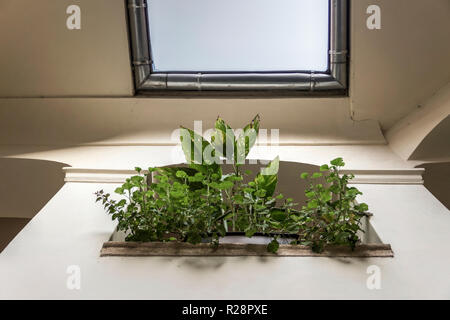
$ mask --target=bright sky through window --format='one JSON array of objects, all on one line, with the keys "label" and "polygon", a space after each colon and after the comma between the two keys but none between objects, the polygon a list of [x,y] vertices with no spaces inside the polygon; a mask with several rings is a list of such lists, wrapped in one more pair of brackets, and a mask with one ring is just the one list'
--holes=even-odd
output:
[{"label": "bright sky through window", "polygon": [[152,55],[156,72],[179,71],[183,72],[234,71],[326,71],[328,59],[328,0],[150,0],[148,4],[148,12]]}]

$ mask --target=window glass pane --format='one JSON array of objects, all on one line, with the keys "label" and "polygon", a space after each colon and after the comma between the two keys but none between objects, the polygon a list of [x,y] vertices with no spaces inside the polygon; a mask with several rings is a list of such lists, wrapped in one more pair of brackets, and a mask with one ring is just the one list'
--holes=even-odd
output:
[{"label": "window glass pane", "polygon": [[305,70],[323,71],[327,70],[328,32],[328,0],[149,0],[148,5],[149,23],[152,52],[156,71],[296,71]]}]

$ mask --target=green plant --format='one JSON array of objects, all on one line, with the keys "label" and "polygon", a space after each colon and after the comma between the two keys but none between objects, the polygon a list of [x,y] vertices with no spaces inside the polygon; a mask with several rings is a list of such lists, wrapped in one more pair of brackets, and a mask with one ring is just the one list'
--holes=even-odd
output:
[{"label": "green plant", "polygon": [[[302,216],[300,220],[299,233],[299,241],[303,243],[311,246],[314,251],[321,252],[325,245],[348,245],[353,249],[359,240],[358,232],[362,231],[361,226],[361,219],[367,215],[368,206],[364,203],[356,204],[356,197],[362,194],[357,188],[348,186],[349,181],[355,177],[351,174],[341,174],[340,170],[345,164],[342,158],[336,158],[330,162],[330,165],[321,165],[320,172],[316,172],[311,175],[307,173],[302,173],[300,178],[310,180],[310,187],[304,192],[308,199],[307,204],[302,209]],[[326,184],[313,182],[321,178]]]},{"label": "green plant", "polygon": [[[102,202],[107,212],[112,215],[112,219],[118,221],[118,229],[128,233],[126,241],[186,241],[192,243],[199,243],[205,237],[212,234],[215,242],[218,238],[218,234],[224,234],[224,229],[220,219],[216,219],[222,214],[220,209],[222,203],[220,193],[207,187],[215,180],[212,176],[206,177],[201,173],[185,168],[180,170],[171,168],[149,168],[147,173],[142,174],[141,168],[136,168],[138,175],[131,177],[120,187],[115,190],[116,193],[125,197],[118,201],[111,198],[110,194],[98,191],[96,200]],[[158,181],[150,184],[146,183],[151,174]]]},{"label": "green plant", "polygon": [[[236,231],[249,229],[245,227],[247,205],[238,201],[241,197],[254,197],[244,190],[243,177],[246,173],[239,170],[256,140],[259,127],[259,116],[256,116],[244,129],[241,135],[235,136],[231,128],[222,119],[218,118],[215,125],[215,133],[210,142],[191,130],[182,127],[180,131],[181,144],[189,167],[150,168],[145,173],[140,168],[136,168],[138,175],[131,177],[114,192],[125,197],[119,200],[112,199],[110,194],[98,191],[96,200],[101,201],[107,212],[112,215],[112,219],[118,221],[118,229],[128,233],[126,241],[186,241],[192,243],[197,243],[208,237],[212,238],[212,243],[216,245],[219,237],[229,231],[228,224],[232,224],[231,230]],[[256,196],[262,195],[261,200],[255,198],[255,206],[261,205],[274,192],[279,159],[275,158],[265,170],[256,176],[254,184]],[[233,161],[234,173],[226,175],[222,174],[219,156]],[[149,184],[146,182],[153,179],[153,183]]]},{"label": "green plant", "polygon": [[[353,249],[359,239],[357,233],[360,229],[361,219],[368,209],[366,204],[355,204],[356,195],[362,194],[356,188],[348,187],[348,181],[352,179],[352,175],[341,175],[339,170],[344,164],[341,157],[331,161],[331,166],[325,165],[320,167],[320,171],[311,175],[304,173],[300,177],[310,180],[310,187],[306,190],[307,204],[299,211],[292,198],[284,199],[283,195],[275,193],[278,180],[279,158],[275,158],[252,179],[252,172],[242,170],[242,166],[255,142],[260,128],[260,119],[257,115],[243,130],[238,136],[223,119],[217,118],[210,142],[189,128],[180,127],[180,136],[181,144],[187,163],[187,167],[150,168],[146,171],[135,167],[137,175],[127,179],[125,183],[114,192],[123,198],[117,200],[101,190],[96,193],[97,197],[96,201],[101,201],[107,211],[118,224],[118,229],[127,232],[127,241],[183,241],[195,244],[210,239],[211,244],[218,245],[220,236],[224,236],[229,231],[240,231],[250,238],[259,232],[273,237],[266,250],[276,253],[279,246],[278,238],[284,234],[297,234],[297,240],[293,243],[310,245],[314,251],[321,252],[326,245],[333,244],[350,245]],[[232,163],[233,171],[229,174],[223,174],[221,164],[224,159]],[[319,178],[325,179],[326,185],[312,182]]]},{"label": "green plant", "polygon": [[[210,142],[205,139],[190,129],[181,127],[180,136],[183,151],[190,168],[206,173],[217,174],[220,179],[211,183],[210,187],[221,191],[223,203],[223,218],[226,231],[248,231],[247,221],[254,211],[255,206],[265,206],[268,198],[273,195],[276,187],[279,164],[278,156],[263,169],[249,185],[244,183],[244,177],[252,172],[242,172],[241,168],[255,143],[261,122],[258,114],[249,124],[245,126],[241,134],[237,136],[231,127],[220,117],[216,120],[214,132]],[[222,158],[233,165],[233,173],[223,175],[219,164]],[[227,228],[230,221],[231,226]],[[253,200],[255,203],[248,202]]]}]

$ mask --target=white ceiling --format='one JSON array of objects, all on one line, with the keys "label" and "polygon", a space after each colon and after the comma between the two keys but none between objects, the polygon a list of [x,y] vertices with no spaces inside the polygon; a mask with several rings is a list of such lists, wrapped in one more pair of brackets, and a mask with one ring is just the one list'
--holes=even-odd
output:
[{"label": "white ceiling", "polygon": [[[82,29],[69,31],[65,26],[67,6],[74,3],[69,0],[22,0],[0,0],[0,18],[2,25],[0,32],[0,58],[2,62],[0,78],[0,97],[116,97],[131,96],[133,92],[126,24],[124,0],[77,0],[82,10]],[[351,55],[350,98],[346,99],[348,107],[345,116],[353,112],[353,118],[359,120],[370,119],[379,121],[384,129],[391,127],[395,122],[409,113],[450,80],[450,0],[359,0],[351,2]],[[382,30],[367,30],[366,25],[366,7],[371,4],[378,4],[381,8]],[[308,112],[314,112],[314,105],[320,106],[333,105],[332,100],[297,98],[300,114],[304,105],[309,104]],[[266,99],[261,104],[273,104],[274,100]],[[205,104],[204,100],[198,98],[198,104]]]}]

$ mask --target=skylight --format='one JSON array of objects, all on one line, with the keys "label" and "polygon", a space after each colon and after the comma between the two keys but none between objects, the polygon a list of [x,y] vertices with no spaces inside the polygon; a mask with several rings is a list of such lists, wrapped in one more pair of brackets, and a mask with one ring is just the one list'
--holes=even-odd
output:
[{"label": "skylight", "polygon": [[297,92],[315,94],[314,91],[335,95],[345,95],[348,91],[348,0],[128,0],[130,43],[135,84],[137,93],[171,91],[177,93],[215,91],[217,95],[225,91],[254,93],[264,91],[268,94],[289,94]]},{"label": "skylight", "polygon": [[326,72],[328,65],[329,0],[182,0],[150,0],[147,5],[151,52],[154,72],[276,72],[313,70]]}]

